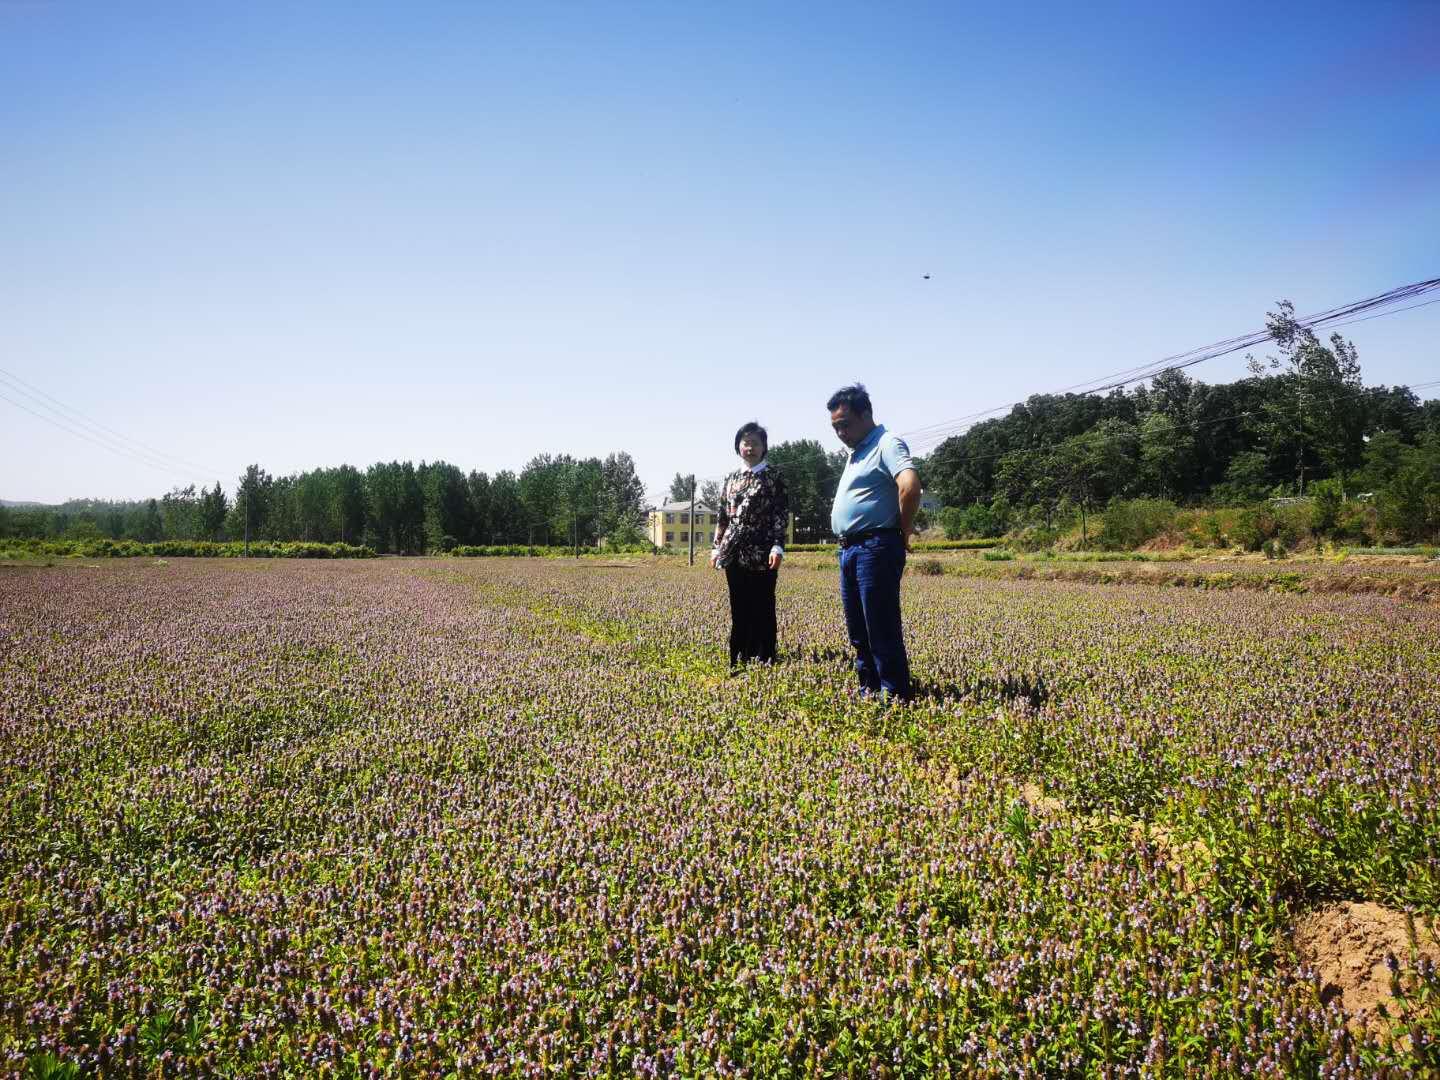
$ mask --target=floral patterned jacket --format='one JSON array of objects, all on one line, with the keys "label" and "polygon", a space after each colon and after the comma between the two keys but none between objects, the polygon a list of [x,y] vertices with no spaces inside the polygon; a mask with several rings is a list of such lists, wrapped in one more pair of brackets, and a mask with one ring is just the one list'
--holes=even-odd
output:
[{"label": "floral patterned jacket", "polygon": [[715,546],[718,567],[734,565],[749,570],[767,570],[771,548],[785,544],[789,515],[788,495],[783,477],[775,468],[768,465],[758,472],[742,468],[725,479],[718,516],[721,535]]}]

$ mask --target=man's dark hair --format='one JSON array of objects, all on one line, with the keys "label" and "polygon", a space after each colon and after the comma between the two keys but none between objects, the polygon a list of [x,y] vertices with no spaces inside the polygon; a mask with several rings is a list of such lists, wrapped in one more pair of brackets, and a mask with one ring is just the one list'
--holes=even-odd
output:
[{"label": "man's dark hair", "polygon": [[827,401],[827,409],[832,412],[842,405],[847,406],[852,414],[859,415],[872,414],[872,404],[866,388],[860,382],[840,388]]},{"label": "man's dark hair", "polygon": [[768,453],[768,435],[765,428],[754,421],[750,421],[741,426],[736,432],[734,442],[735,451],[738,455],[741,439],[747,435],[757,435],[764,446],[764,452],[762,458]]}]

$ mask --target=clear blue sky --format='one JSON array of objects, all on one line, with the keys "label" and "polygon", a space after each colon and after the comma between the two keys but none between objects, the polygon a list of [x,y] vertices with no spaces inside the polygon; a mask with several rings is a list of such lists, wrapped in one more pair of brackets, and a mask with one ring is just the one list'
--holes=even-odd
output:
[{"label": "clear blue sky", "polygon": [[[467,469],[518,469],[536,452],[632,453],[651,492],[677,471],[727,472],[735,427],[757,417],[777,440],[813,437],[835,446],[822,403],[840,382],[865,380],[883,423],[903,432],[1258,328],[1277,297],[1308,313],[1440,274],[1440,3],[1186,5],[644,4],[93,3],[0,1],[0,367],[131,439],[198,466],[157,469],[95,447],[0,400],[0,498],[145,497],[194,480],[227,487],[252,460],[277,474],[325,465],[442,458]],[[1440,373],[1440,304],[1350,327],[1368,383],[1416,382]],[[1195,369],[1206,381],[1229,381],[1244,371],[1238,356]]]}]

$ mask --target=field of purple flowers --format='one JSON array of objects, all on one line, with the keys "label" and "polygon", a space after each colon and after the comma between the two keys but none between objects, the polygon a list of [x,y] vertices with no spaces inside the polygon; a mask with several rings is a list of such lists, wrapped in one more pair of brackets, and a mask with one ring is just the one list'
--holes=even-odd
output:
[{"label": "field of purple flowers", "polygon": [[[1203,591],[936,576],[906,578],[907,630],[921,698],[892,709],[854,695],[832,569],[787,568],[780,587],[781,664],[726,678],[724,579],[700,568],[637,562],[436,559],[363,562],[187,561],[9,567],[0,572],[0,1075],[879,1076],[1401,1076],[1440,1070],[1440,981],[1427,954],[1440,904],[1440,607],[1382,597]],[[1337,900],[1369,900],[1406,915],[1411,947],[1392,952],[1388,1018],[1360,1014],[1308,964],[1291,936],[1299,918]]]}]

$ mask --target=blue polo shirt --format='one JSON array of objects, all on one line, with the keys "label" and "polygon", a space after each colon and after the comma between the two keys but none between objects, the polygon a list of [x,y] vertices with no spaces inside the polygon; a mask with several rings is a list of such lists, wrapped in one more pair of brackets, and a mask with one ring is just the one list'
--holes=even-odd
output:
[{"label": "blue polo shirt", "polygon": [[831,527],[836,536],[875,529],[899,527],[900,521],[897,476],[914,465],[906,443],[898,436],[888,433],[883,425],[877,425],[870,434],[851,451],[839,481],[832,509]]}]

